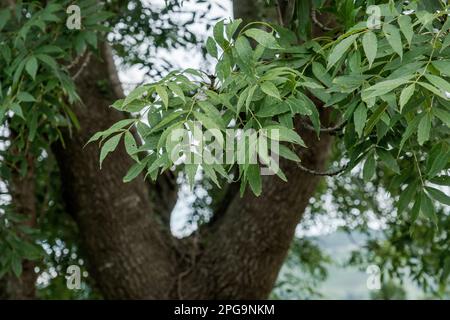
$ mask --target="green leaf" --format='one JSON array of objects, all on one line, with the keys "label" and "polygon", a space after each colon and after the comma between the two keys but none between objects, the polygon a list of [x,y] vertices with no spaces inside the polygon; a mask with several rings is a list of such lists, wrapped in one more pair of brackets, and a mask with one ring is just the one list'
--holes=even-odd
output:
[{"label": "green leaf", "polygon": [[25,68],[26,70],[33,80],[35,79],[38,68],[38,62],[36,58],[37,57],[31,56],[27,61]]},{"label": "green leaf", "polygon": [[237,114],[241,113],[240,112],[242,107],[246,101],[246,100],[248,96],[249,90],[251,88],[247,87],[241,92],[239,97],[238,100],[236,108],[237,108]]},{"label": "green leaf", "polygon": [[294,130],[278,125],[271,125],[263,129],[267,129],[269,137],[270,138],[276,140],[274,137],[276,131],[272,131],[274,130],[278,130],[278,141],[283,141],[295,143],[300,145],[301,146],[306,147],[306,145],[303,140]]},{"label": "green leaf", "polygon": [[144,85],[145,86],[140,86],[131,91],[125,99],[122,106],[123,107],[135,100],[141,97],[144,93],[148,91],[148,86]]},{"label": "green leaf", "polygon": [[230,40],[232,39],[239,26],[242,22],[242,19],[236,19],[232,21],[231,24],[228,24],[225,26],[227,38]]},{"label": "green leaf", "polygon": [[140,163],[136,163],[132,166],[130,168],[127,173],[123,179],[123,183],[127,183],[131,181],[137,177],[143,170],[146,167],[148,159],[146,160],[145,160]]},{"label": "green leaf", "polygon": [[448,76],[450,76],[450,61],[446,60],[437,60],[432,62],[432,65],[439,70],[441,74]]},{"label": "green leaf", "polygon": [[415,90],[415,86],[416,85],[412,84],[403,89],[400,95],[399,103],[400,107],[400,112],[401,112],[404,106],[405,106],[412,96]]},{"label": "green leaf", "polygon": [[256,164],[250,164],[248,167],[246,174],[248,180],[251,188],[253,192],[256,196],[260,195],[262,191],[262,186],[259,166]]},{"label": "green leaf", "polygon": [[400,174],[400,169],[396,160],[391,154],[390,152],[383,149],[377,149],[377,154],[386,166],[391,170],[398,174]]},{"label": "green leaf", "polygon": [[394,79],[386,80],[379,82],[374,85],[363,90],[362,94],[362,98],[365,102],[372,98],[379,96],[381,96],[388,93],[407,82],[411,76],[407,76],[409,77],[402,77]]},{"label": "green leaf", "polygon": [[22,273],[22,259],[17,254],[13,254],[11,257],[11,267],[14,274],[19,278]]},{"label": "green leaf", "polygon": [[383,116],[387,107],[387,104],[380,104],[378,108],[374,111],[367,121],[367,123],[364,132],[365,135],[369,135],[375,126]]},{"label": "green leaf", "polygon": [[370,152],[365,162],[363,170],[363,180],[367,182],[371,180],[375,173],[376,164],[375,157],[373,152]]},{"label": "green leaf", "polygon": [[447,34],[444,40],[440,51],[442,52],[442,51],[450,45],[450,33],[448,34]]},{"label": "green leaf", "polygon": [[127,153],[131,156],[135,156],[135,155],[138,150],[136,142],[133,135],[130,131],[127,131],[125,134],[124,138],[124,142],[126,150]]},{"label": "green leaf", "polygon": [[198,104],[202,110],[204,110],[206,114],[210,116],[219,124],[220,128],[225,128],[226,126],[225,122],[223,121],[222,114],[217,110],[215,106],[208,101],[199,101]]},{"label": "green leaf", "polygon": [[157,159],[153,161],[147,170],[146,176],[149,175],[150,175],[153,180],[155,180],[157,176],[157,174],[159,167],[162,167],[170,163],[169,160],[168,155],[169,154],[165,153],[160,156],[161,157],[155,158]]},{"label": "green leaf", "polygon": [[339,61],[347,50],[354,42],[359,36],[359,34],[354,34],[350,36],[339,42],[332,50],[328,58],[327,70],[328,69],[329,69]]},{"label": "green leaf", "polygon": [[284,158],[292,161],[299,162],[301,161],[297,154],[294,152],[288,147],[284,145],[280,144],[279,147],[279,155]]},{"label": "green leaf", "polygon": [[224,37],[224,21],[222,20],[217,23],[216,24],[213,29],[213,34],[214,38],[219,45],[223,48],[225,48],[226,41]]},{"label": "green leaf", "polygon": [[124,127],[133,123],[137,120],[135,119],[124,119],[115,123],[109,128],[107,130],[103,131],[105,135],[106,136],[115,132],[120,129],[124,128]]},{"label": "green leaf", "polygon": [[425,188],[432,198],[448,206],[450,206],[450,197],[443,192],[435,188],[431,187],[425,187]]},{"label": "green leaf", "polygon": [[11,17],[10,9],[8,8],[0,11],[0,31],[2,30]]},{"label": "green leaf", "polygon": [[434,86],[424,82],[418,81],[420,82],[416,82],[420,85],[436,95],[441,97],[445,99],[447,99],[443,92]]},{"label": "green leaf", "polygon": [[201,123],[205,128],[210,130],[213,129],[225,129],[223,125],[224,124],[219,124],[216,120],[211,118],[204,114],[196,111],[193,111],[193,113],[196,119],[201,122]]},{"label": "green leaf", "polygon": [[437,219],[438,221],[432,201],[425,192],[422,192],[421,197],[421,203],[420,210],[424,216],[428,218],[432,221],[437,225]]},{"label": "green leaf", "polygon": [[332,85],[332,79],[330,75],[327,72],[323,65],[317,62],[313,62],[312,65],[312,71],[315,77],[324,84],[328,87],[331,87]]},{"label": "green leaf", "polygon": [[416,130],[420,121],[420,118],[416,117],[412,120],[414,121],[409,122],[407,127],[402,137],[399,148],[399,153],[403,148],[403,147],[406,142],[412,135]]},{"label": "green leaf", "polygon": [[216,43],[213,38],[209,37],[208,38],[206,42],[206,47],[207,51],[212,57],[217,58],[218,56],[218,52],[217,48]]},{"label": "green leaf", "polygon": [[397,206],[398,210],[398,214],[401,214],[408,206],[413,200],[417,189],[418,183],[416,182],[412,182],[414,183],[409,184],[407,188],[401,192]]},{"label": "green leaf", "polygon": [[411,45],[411,43],[414,32],[413,31],[413,27],[411,23],[411,19],[410,16],[406,15],[400,15],[398,18],[398,22],[401,31],[405,37],[410,47]]},{"label": "green leaf", "polygon": [[[309,105],[309,101],[302,99],[296,98],[292,96],[289,96],[285,101],[290,107],[294,114],[299,113],[297,114],[311,116],[313,115],[313,111],[316,109],[314,105]],[[278,106],[280,107],[281,108],[287,104],[284,103]]]},{"label": "green leaf", "polygon": [[442,175],[444,176],[440,176],[430,179],[429,181],[434,184],[445,186],[450,186],[450,176]]},{"label": "green leaf", "polygon": [[248,63],[252,60],[253,52],[249,42],[246,38],[241,36],[240,38],[239,36],[235,43],[235,47],[239,57],[246,63]]},{"label": "green leaf", "polygon": [[257,88],[257,85],[254,85],[249,89],[245,104],[246,104],[246,109],[247,113],[250,108],[251,103],[253,100],[254,94]]},{"label": "green leaf", "polygon": [[402,42],[399,30],[395,26],[385,23],[384,23],[383,27],[383,31],[388,42],[394,51],[395,52],[402,58],[403,54],[403,51]]},{"label": "green leaf", "polygon": [[209,164],[202,164],[202,168],[203,168],[206,175],[208,177],[220,188],[221,187],[214,169],[214,166]]},{"label": "green leaf", "polygon": [[448,112],[445,110],[435,107],[433,107],[432,112],[433,110],[433,115],[435,116],[443,122],[448,127],[450,127],[450,112]]},{"label": "green leaf", "polygon": [[169,106],[169,99],[167,91],[164,87],[160,85],[156,85],[155,88],[155,89],[157,93],[161,99],[166,108],[166,110]]},{"label": "green leaf", "polygon": [[37,54],[36,57],[47,65],[52,69],[54,70],[58,70],[58,64],[54,58],[48,55],[44,54]]},{"label": "green leaf", "polygon": [[176,119],[180,117],[180,115],[186,114],[189,111],[185,110],[179,110],[170,113],[161,120],[157,125],[152,128],[150,132],[153,133],[158,131],[163,128],[171,122]]},{"label": "green leaf", "polygon": [[21,104],[16,103],[12,103],[10,107],[10,108],[15,114],[24,119],[25,119],[24,116],[22,108],[20,105]]},{"label": "green leaf", "polygon": [[300,99],[304,102],[304,106],[309,109],[311,113],[310,113],[309,117],[312,123],[317,135],[318,138],[320,134],[320,125],[321,127],[320,120],[320,115],[318,110],[316,106],[312,100],[307,96],[304,94],[300,92],[299,91],[297,96],[299,100]]},{"label": "green leaf", "polygon": [[418,141],[419,145],[423,145],[424,143],[425,142],[429,140],[431,127],[432,117],[430,113],[427,113],[426,115],[422,117],[418,126]]},{"label": "green leaf", "polygon": [[27,92],[22,91],[17,94],[17,96],[18,100],[24,102],[35,102],[36,100],[32,95]]},{"label": "green leaf", "polygon": [[245,35],[253,39],[264,47],[271,49],[279,49],[280,47],[277,42],[275,38],[272,34],[262,30],[254,28],[252,28],[245,31]]},{"label": "green leaf", "polygon": [[361,137],[366,123],[367,117],[367,111],[366,107],[364,103],[360,103],[354,113],[354,118],[355,130],[357,133],[359,137]]},{"label": "green leaf", "polygon": [[103,131],[99,131],[101,132],[96,132],[88,141],[85,145],[86,145],[94,141],[96,141],[102,137],[103,137],[104,133]]},{"label": "green leaf", "polygon": [[183,100],[183,102],[186,102],[186,99],[183,91],[176,83],[172,82],[170,82],[169,84],[168,82],[168,87],[172,92]]},{"label": "green leaf", "polygon": [[441,77],[430,74],[425,74],[425,76],[430,83],[431,83],[436,87],[440,89],[450,93],[450,83],[449,83],[443,79]]},{"label": "green leaf", "polygon": [[281,97],[278,89],[272,82],[266,81],[261,84],[261,90],[268,95],[278,99],[281,100]]},{"label": "green leaf", "polygon": [[103,146],[101,150],[100,157],[100,168],[102,168],[102,163],[103,161],[109,153],[114,151],[116,148],[121,138],[122,134],[123,133],[119,133],[106,141]]},{"label": "green leaf", "polygon": [[363,48],[369,63],[369,67],[370,69],[376,57],[377,53],[378,41],[376,35],[371,31],[367,31],[364,35],[362,40]]},{"label": "green leaf", "polygon": [[432,178],[439,173],[445,168],[449,161],[450,157],[450,151],[449,149],[444,147],[445,148],[441,148],[438,154],[434,154],[432,151],[429,159],[430,163],[427,167],[427,177]]},{"label": "green leaf", "polygon": [[290,112],[289,104],[287,103],[282,103],[278,101],[276,102],[278,103],[269,103],[271,102],[263,103],[262,105],[256,114],[259,117],[270,117],[288,112],[289,110]]}]

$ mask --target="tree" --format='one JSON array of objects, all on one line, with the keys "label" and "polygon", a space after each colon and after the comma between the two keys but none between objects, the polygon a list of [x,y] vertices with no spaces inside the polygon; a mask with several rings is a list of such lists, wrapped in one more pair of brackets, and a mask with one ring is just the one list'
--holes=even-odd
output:
[{"label": "tree", "polygon": [[[249,8],[261,8],[265,5],[251,1],[235,2],[235,12],[245,20],[219,21],[214,28],[214,36],[206,41],[207,52],[217,59],[216,73],[210,76],[195,70],[169,73],[158,82],[139,86],[125,97],[120,86],[111,48],[129,64],[149,63],[126,39],[142,39],[142,34],[160,39],[160,46],[170,45],[172,37],[162,36],[140,20],[140,14],[153,18],[153,12],[138,1],[113,1],[102,9],[96,1],[80,1],[83,29],[75,31],[64,28],[69,1],[48,1],[43,5],[27,2],[6,1],[0,14],[2,83],[2,120],[8,131],[1,170],[11,201],[4,205],[2,242],[4,279],[6,295],[21,298],[34,297],[33,261],[39,253],[35,246],[36,229],[42,229],[48,198],[59,186],[39,186],[42,175],[53,173],[60,179],[62,194],[55,195],[76,222],[95,284],[104,298],[222,298],[243,299],[268,297],[290,246],[295,230],[322,176],[348,173],[362,163],[365,181],[371,180],[379,167],[383,168],[382,183],[394,194],[401,194],[397,208],[398,220],[403,211],[411,214],[403,218],[414,229],[420,213],[437,226],[441,226],[433,200],[449,205],[449,197],[435,185],[448,185],[448,91],[448,30],[447,9],[437,1],[403,4],[399,2],[372,1],[379,12],[366,11],[364,1],[270,1],[267,21],[249,23],[265,18]],[[224,130],[231,123],[242,129],[277,129],[281,170],[274,176],[260,176],[258,164],[201,166],[208,180],[225,186],[213,203],[213,217],[188,238],[176,239],[170,234],[169,223],[177,192],[174,171],[168,170],[174,164],[169,155],[173,149],[166,139],[175,127],[189,124],[198,119],[204,127]],[[341,169],[328,171],[326,167],[337,154],[346,162]],[[181,169],[193,185],[197,165],[184,165]],[[110,41],[106,36],[109,31],[122,26],[119,37]],[[148,124],[130,115],[147,110]],[[177,0],[161,11],[162,15],[178,8]],[[447,282],[445,264],[440,262],[436,268],[443,273],[443,283]],[[228,172],[237,177],[240,183],[227,183]],[[180,37],[178,42],[196,42],[193,38]],[[101,149],[93,143],[85,143],[101,139]],[[144,169],[154,182],[144,180]],[[176,22],[171,34],[179,35]]]}]

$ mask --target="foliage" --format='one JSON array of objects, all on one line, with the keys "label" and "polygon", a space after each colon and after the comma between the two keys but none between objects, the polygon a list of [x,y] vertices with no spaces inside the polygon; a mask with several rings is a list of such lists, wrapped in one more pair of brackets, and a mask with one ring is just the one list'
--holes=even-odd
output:
[{"label": "foliage", "polygon": [[[174,129],[187,128],[193,133],[195,120],[200,121],[206,129],[219,129],[224,135],[227,128],[280,130],[280,140],[306,147],[299,135],[294,131],[293,118],[297,115],[308,116],[319,136],[321,128],[319,112],[310,97],[321,100],[324,109],[330,108],[344,124],[342,140],[349,160],[348,171],[364,161],[364,176],[367,181],[373,177],[376,166],[387,166],[395,177],[394,186],[405,190],[398,202],[400,214],[415,199],[410,218],[414,221],[420,212],[437,224],[433,200],[448,204],[450,200],[435,184],[448,185],[448,175],[439,176],[448,165],[449,153],[448,143],[449,107],[446,92],[450,92],[450,85],[446,82],[449,50],[446,42],[448,26],[445,10],[433,13],[417,9],[415,2],[403,7],[392,3],[379,6],[385,19],[380,30],[371,30],[363,20],[335,39],[324,37],[298,44],[295,33],[278,26],[261,23],[268,31],[256,28],[254,23],[239,30],[239,20],[228,23],[220,22],[214,27],[214,39],[209,38],[206,45],[211,56],[218,58],[215,75],[209,76],[193,70],[171,73],[159,82],[138,87],[125,99],[113,104],[116,109],[147,114],[149,126],[140,120],[127,120],[95,135],[92,140],[104,141],[101,160],[116,147],[123,134],[128,152],[138,161],[125,176],[126,182],[145,169],[152,178],[156,178],[160,168],[164,171],[176,163],[169,157],[176,147],[168,138]],[[248,162],[238,166],[242,192],[248,182],[256,195],[261,193],[261,181],[258,168]],[[224,177],[231,168],[218,163],[203,166],[207,176],[217,183],[217,173]],[[129,132],[133,125],[146,143],[138,149]],[[299,161],[291,149],[281,148],[280,155],[294,161]],[[197,169],[196,165],[186,165],[185,169],[191,180]],[[413,11],[408,15],[399,13],[405,10]],[[285,180],[283,172],[279,169],[278,175]],[[256,48],[252,48],[250,40],[256,42]]]},{"label": "foliage", "polygon": [[389,282],[385,284],[384,283],[380,291],[372,293],[371,298],[375,300],[405,300],[407,297],[405,290],[400,286],[399,286],[392,282]]}]

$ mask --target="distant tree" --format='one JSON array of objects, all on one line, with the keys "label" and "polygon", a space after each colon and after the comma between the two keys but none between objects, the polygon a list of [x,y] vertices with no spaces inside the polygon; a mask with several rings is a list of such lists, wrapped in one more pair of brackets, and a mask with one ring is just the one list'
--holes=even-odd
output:
[{"label": "distant tree", "polygon": [[388,283],[384,283],[379,291],[376,291],[371,294],[371,298],[373,299],[380,300],[405,300],[407,297],[405,290],[400,286],[392,282],[386,282]]}]

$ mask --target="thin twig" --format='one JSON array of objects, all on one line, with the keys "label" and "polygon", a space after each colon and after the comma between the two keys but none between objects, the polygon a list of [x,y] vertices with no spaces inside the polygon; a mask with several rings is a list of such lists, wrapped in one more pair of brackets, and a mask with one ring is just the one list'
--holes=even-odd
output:
[{"label": "thin twig", "polygon": [[303,166],[302,164],[298,163],[297,162],[298,167],[303,171],[309,173],[313,175],[322,176],[334,176],[338,175],[343,172],[348,168],[348,164],[345,165],[341,168],[334,171],[326,171],[326,172],[314,170]]},{"label": "thin twig", "polygon": [[78,77],[87,66],[90,60],[92,54],[90,51],[86,56],[86,57],[83,62],[79,69],[77,71],[72,77],[75,81]]},{"label": "thin twig", "polygon": [[[319,131],[323,133],[330,133],[328,134],[335,133],[341,131],[344,126],[346,122],[343,122],[341,123],[331,127],[320,128]],[[316,130],[314,127],[307,123],[304,123],[304,127],[309,130],[313,131],[317,131]]]},{"label": "thin twig", "polygon": [[325,31],[330,31],[334,29],[328,27],[323,24],[317,19],[316,10],[311,10],[311,18],[315,24],[321,28],[321,29]]},{"label": "thin twig", "polygon": [[81,58],[85,55],[86,51],[85,49],[82,54],[76,56],[74,60],[68,65],[65,67],[69,70],[76,66],[79,62]]}]

